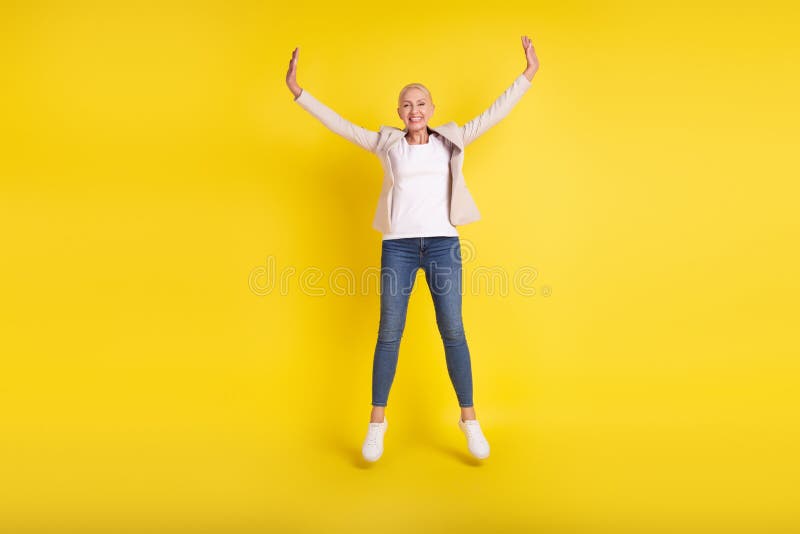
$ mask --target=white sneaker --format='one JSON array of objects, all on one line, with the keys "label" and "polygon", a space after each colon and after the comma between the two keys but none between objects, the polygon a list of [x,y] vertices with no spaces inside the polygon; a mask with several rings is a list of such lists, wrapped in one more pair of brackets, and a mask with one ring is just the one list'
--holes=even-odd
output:
[{"label": "white sneaker", "polygon": [[460,416],[458,425],[467,438],[468,448],[472,455],[479,459],[483,459],[489,456],[490,450],[488,442],[482,432],[479,422],[475,420],[462,421]]},{"label": "white sneaker", "polygon": [[381,457],[383,450],[383,442],[384,434],[389,423],[384,415],[384,421],[379,423],[377,422],[370,422],[367,434],[362,447],[362,456],[368,461],[372,462],[376,461]]}]

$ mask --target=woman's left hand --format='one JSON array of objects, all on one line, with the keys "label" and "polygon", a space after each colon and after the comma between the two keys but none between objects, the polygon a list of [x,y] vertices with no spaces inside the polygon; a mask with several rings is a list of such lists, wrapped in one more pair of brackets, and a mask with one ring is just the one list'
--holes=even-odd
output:
[{"label": "woman's left hand", "polygon": [[525,54],[527,62],[527,66],[526,71],[534,74],[538,70],[539,66],[539,61],[536,55],[535,50],[529,37],[527,36],[522,36],[522,44]]}]

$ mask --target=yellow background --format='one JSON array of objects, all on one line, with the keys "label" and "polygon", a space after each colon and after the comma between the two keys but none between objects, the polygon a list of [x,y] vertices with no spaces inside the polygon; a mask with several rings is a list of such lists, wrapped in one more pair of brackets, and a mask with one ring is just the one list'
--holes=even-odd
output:
[{"label": "yellow background", "polygon": [[[4,2],[0,22],[2,148],[0,152],[0,340],[0,530],[7,532],[408,532],[782,532],[800,525],[796,505],[798,474],[798,185],[798,9],[774,3],[388,2],[74,2]],[[473,461],[456,426],[458,410],[423,273],[418,274],[387,414],[386,451],[376,465],[359,457],[369,415],[372,360],[380,300],[374,285],[346,295],[331,291],[328,275],[339,267],[360,274],[380,264],[380,234],[371,228],[382,172],[376,157],[332,133],[296,104],[284,81],[292,49],[300,45],[298,83],[349,120],[376,131],[382,123],[403,127],[395,112],[397,90],[413,80],[427,84],[438,108],[430,124],[468,120],[487,107],[525,68],[522,34],[530,35],[542,63],[531,88],[511,114],[468,149],[464,173],[484,219],[459,228],[466,249],[465,280],[487,266],[512,275],[524,266],[535,269],[534,296],[465,288],[464,319],[473,362],[476,413],[493,448],[486,462]],[[290,277],[286,291],[260,292],[254,286],[270,261]],[[300,285],[299,274],[319,268],[322,297]]]}]

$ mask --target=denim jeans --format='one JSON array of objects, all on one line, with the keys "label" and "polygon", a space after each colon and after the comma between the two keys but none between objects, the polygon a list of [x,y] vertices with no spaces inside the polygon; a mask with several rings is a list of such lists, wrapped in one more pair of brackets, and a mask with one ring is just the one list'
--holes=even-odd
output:
[{"label": "denim jeans", "polygon": [[396,372],[401,338],[404,330],[409,299],[419,269],[423,268],[435,309],[437,325],[443,343],[449,376],[460,407],[473,407],[471,362],[462,320],[462,270],[460,241],[458,236],[437,236],[389,239],[382,240],[380,288],[380,318],[378,335],[373,362],[372,389],[372,406],[386,406],[390,389]]}]

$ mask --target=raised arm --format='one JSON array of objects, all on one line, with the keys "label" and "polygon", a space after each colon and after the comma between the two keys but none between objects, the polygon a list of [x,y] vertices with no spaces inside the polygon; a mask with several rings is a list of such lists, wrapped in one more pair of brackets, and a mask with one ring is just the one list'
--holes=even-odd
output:
[{"label": "raised arm", "polygon": [[531,86],[532,79],[538,70],[539,64],[533,45],[527,36],[522,36],[522,44],[526,55],[527,65],[525,71],[517,77],[511,85],[482,113],[468,122],[461,128],[465,146],[474,141],[508,114]]},{"label": "raised arm", "polygon": [[296,75],[299,47],[296,47],[293,53],[286,76],[287,85],[294,96],[294,101],[324,124],[328,129],[350,141],[373,153],[376,151],[379,137],[378,133],[359,126],[345,119],[333,110],[318,100],[306,90],[297,85]]}]

